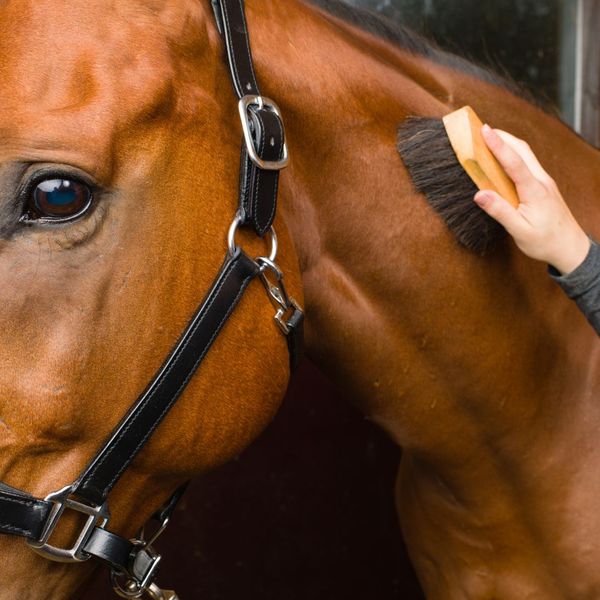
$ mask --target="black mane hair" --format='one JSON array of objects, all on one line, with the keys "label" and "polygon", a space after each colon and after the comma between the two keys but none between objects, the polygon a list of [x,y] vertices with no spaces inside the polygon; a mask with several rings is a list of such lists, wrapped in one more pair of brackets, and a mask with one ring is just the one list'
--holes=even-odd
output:
[{"label": "black mane hair", "polygon": [[429,59],[433,62],[456,70],[479,79],[487,83],[499,86],[520,97],[547,110],[551,108],[543,99],[534,97],[531,92],[512,79],[507,71],[498,64],[496,68],[502,71],[502,74],[479,64],[473,59],[468,59],[444,50],[438,46],[436,42],[423,36],[407,27],[371,9],[350,4],[344,0],[307,0],[307,2],[344,21],[375,36],[390,42],[411,53]]}]

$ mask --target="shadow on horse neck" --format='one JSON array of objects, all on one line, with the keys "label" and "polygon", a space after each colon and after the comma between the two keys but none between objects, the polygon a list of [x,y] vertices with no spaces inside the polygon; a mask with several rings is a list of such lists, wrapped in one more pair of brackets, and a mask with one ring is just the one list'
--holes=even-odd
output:
[{"label": "shadow on horse neck", "polygon": [[[595,435],[600,419],[593,399],[597,389],[597,340],[589,327],[538,265],[524,258],[505,240],[491,256],[479,257],[460,247],[441,219],[415,190],[395,150],[396,129],[409,114],[436,117],[469,102],[485,120],[528,139],[591,233],[600,235],[594,191],[600,189],[599,154],[551,116],[478,72],[358,28],[322,9],[296,0],[248,1],[247,15],[258,77],[264,92],[282,108],[292,160],[281,180],[280,214],[275,223],[281,239],[281,262],[295,296],[304,288],[308,353],[368,416],[405,449],[396,492],[400,519],[416,570],[428,597],[573,597],[597,588],[597,549],[589,532],[600,529],[593,491],[600,487]],[[1,418],[5,428],[1,444],[3,481],[43,496],[73,479],[160,364],[207,287],[224,254],[224,234],[236,207],[239,136],[234,98],[208,2],[136,2],[107,10],[95,4],[72,2],[66,12],[51,2],[23,2],[3,6],[2,75],[2,242],[0,263],[3,349]],[[130,536],[179,482],[232,457],[260,433],[278,406],[287,381],[286,351],[272,323],[272,308],[258,284],[252,288],[181,400],[118,486],[111,501],[114,530]],[[11,193],[48,164],[52,177],[91,181],[97,198],[94,210],[75,223],[53,228],[16,226],[19,207]],[[48,565],[17,541],[4,539],[0,598],[67,598],[86,575],[83,568]],[[260,244],[247,240],[248,248],[259,254]]]}]

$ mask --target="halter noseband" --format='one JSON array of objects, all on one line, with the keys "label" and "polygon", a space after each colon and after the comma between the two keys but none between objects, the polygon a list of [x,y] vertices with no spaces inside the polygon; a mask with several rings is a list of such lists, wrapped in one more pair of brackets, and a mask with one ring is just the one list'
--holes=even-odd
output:
[{"label": "halter noseband", "polygon": [[[286,294],[283,275],[276,263],[277,239],[272,226],[275,214],[279,171],[287,165],[288,155],[282,118],[276,103],[260,94],[254,70],[242,0],[211,0],[218,29],[225,43],[231,77],[237,96],[244,137],[241,155],[239,207],[228,235],[228,250],[222,266],[205,297],[173,349],[152,380],[74,483],[48,495],[42,500],[0,482],[0,532],[24,537],[36,552],[49,559],[64,562],[81,562],[93,557],[109,565],[114,591],[122,597],[139,598],[145,594],[156,600],[176,600],[175,593],[161,590],[153,581],[161,558],[151,546],[164,529],[185,486],[179,488],[153,518],[159,524],[156,533],[147,540],[143,534],[130,541],[106,529],[110,516],[107,498],[113,487],[182,393],[251,281],[260,276],[277,311],[274,319],[287,339],[291,366],[295,368],[302,349],[303,313],[296,302]],[[269,233],[273,249],[268,257],[249,258],[235,242],[235,231],[240,226],[251,226],[260,238]],[[85,521],[71,548],[56,547],[49,542],[65,511],[76,511],[84,517]]]}]

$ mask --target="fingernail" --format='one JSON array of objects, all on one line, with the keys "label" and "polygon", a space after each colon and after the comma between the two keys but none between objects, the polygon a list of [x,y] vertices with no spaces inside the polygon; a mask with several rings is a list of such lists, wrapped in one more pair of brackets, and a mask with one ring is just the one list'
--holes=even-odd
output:
[{"label": "fingernail", "polygon": [[474,197],[474,199],[477,204],[482,205],[486,204],[492,201],[493,196],[487,192],[485,191],[479,191]]},{"label": "fingernail", "polygon": [[491,128],[487,123],[483,125],[482,130],[483,134],[489,134],[493,132],[492,128]]}]

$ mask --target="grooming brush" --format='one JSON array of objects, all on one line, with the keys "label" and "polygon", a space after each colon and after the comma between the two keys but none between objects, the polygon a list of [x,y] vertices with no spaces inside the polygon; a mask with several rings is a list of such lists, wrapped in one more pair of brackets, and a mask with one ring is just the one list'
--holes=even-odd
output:
[{"label": "grooming brush", "polygon": [[473,109],[468,105],[443,117],[443,122],[448,138],[460,164],[475,184],[480,190],[487,189],[495,191],[508,201],[515,208],[519,206],[519,198],[513,181],[508,177],[500,164],[487,146],[481,132],[483,124]]},{"label": "grooming brush", "polygon": [[482,123],[471,107],[464,107],[440,119],[421,117],[409,117],[401,125],[398,132],[398,150],[416,188],[440,215],[459,242],[467,248],[479,254],[484,254],[493,248],[498,240],[505,235],[504,229],[474,202],[473,198],[478,189],[490,189],[498,192],[514,206],[518,205],[518,196],[512,182],[487,147],[481,133]]}]

